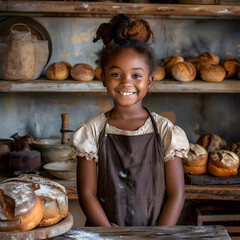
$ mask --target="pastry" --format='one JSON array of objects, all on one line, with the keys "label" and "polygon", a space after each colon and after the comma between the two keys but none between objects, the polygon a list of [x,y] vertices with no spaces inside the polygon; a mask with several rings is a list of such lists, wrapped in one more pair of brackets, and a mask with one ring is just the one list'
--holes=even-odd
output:
[{"label": "pastry", "polygon": [[49,66],[48,67],[46,71],[46,77],[51,80],[64,80],[68,78],[69,74],[69,72],[68,68],[65,64],[61,62],[56,62],[58,63],[54,63]]},{"label": "pastry", "polygon": [[95,76],[95,72],[93,68],[89,65],[84,63],[78,63],[80,64],[75,64],[72,68],[70,72],[71,76],[74,80],[83,81],[89,81],[93,80]]},{"label": "pastry", "polygon": [[171,71],[172,75],[176,80],[185,82],[192,81],[195,79],[196,75],[196,70],[193,64],[189,62],[181,62],[179,63],[178,63],[173,66]]},{"label": "pastry", "polygon": [[173,56],[166,58],[164,61],[164,65],[166,73],[166,74],[171,76],[171,71],[173,66],[178,63],[180,62],[184,62],[184,58],[180,56]]},{"label": "pastry", "polygon": [[223,81],[226,75],[226,73],[224,69],[221,65],[210,65],[210,64],[202,67],[200,71],[200,76],[202,80],[212,82],[219,82]]},{"label": "pastry", "polygon": [[205,52],[201,54],[197,57],[197,59],[198,61],[203,63],[204,64],[209,64],[218,65],[220,61],[219,57],[214,53],[209,52]]}]

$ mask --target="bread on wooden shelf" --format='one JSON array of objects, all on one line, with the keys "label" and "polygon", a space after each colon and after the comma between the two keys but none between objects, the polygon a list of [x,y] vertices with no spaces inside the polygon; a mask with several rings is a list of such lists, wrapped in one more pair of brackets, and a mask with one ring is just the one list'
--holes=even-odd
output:
[{"label": "bread on wooden shelf", "polygon": [[69,75],[69,71],[67,65],[65,63],[61,62],[57,62],[55,63],[51,63],[53,64],[49,65],[46,71],[46,77],[51,80],[63,80],[67,79]]},{"label": "bread on wooden shelf", "polygon": [[226,77],[224,78],[232,78],[236,77],[238,72],[238,68],[240,67],[240,62],[237,58],[233,57],[228,57],[221,60],[220,65],[224,68],[226,72]]},{"label": "bread on wooden shelf", "polygon": [[159,62],[155,70],[154,71],[153,76],[154,76],[153,80],[154,78],[154,81],[160,81],[164,79],[165,77],[165,68],[163,63],[161,62]]},{"label": "bread on wooden shelf", "polygon": [[102,76],[100,75],[102,75],[102,71],[101,66],[98,65],[95,69],[95,76],[97,80],[101,81],[102,80]]},{"label": "bread on wooden shelf", "polygon": [[211,64],[218,65],[220,61],[219,57],[214,53],[208,52],[203,52],[205,53],[201,53],[197,58],[198,62],[200,62],[204,64]]},{"label": "bread on wooden shelf", "polygon": [[213,175],[219,177],[227,177],[237,175],[238,171],[239,163],[239,158],[234,152],[225,150],[221,150],[214,152],[210,153],[209,157],[208,168],[208,172]]},{"label": "bread on wooden shelf", "polygon": [[209,82],[219,82],[223,81],[226,75],[226,73],[224,69],[221,65],[213,65],[209,64],[204,66],[203,66],[200,71],[200,76],[202,80]]},{"label": "bread on wooden shelf", "polygon": [[184,62],[184,58],[180,56],[171,56],[165,59],[164,60],[164,64],[165,70],[167,75],[171,76],[171,71],[173,66],[178,63],[180,62]]},{"label": "bread on wooden shelf", "polygon": [[184,173],[188,173],[194,175],[206,174],[207,169],[208,153],[205,148],[204,148],[198,144],[194,144],[190,143],[190,149],[188,153],[188,157],[186,158],[182,158],[183,167],[184,169]]},{"label": "bread on wooden shelf", "polygon": [[82,63],[78,63],[73,66],[70,72],[71,76],[74,80],[81,81],[90,81],[94,79],[95,75],[95,70],[88,64]]},{"label": "bread on wooden shelf", "polygon": [[176,64],[172,67],[171,73],[174,78],[174,79],[179,81],[186,82],[193,81],[195,79],[196,75],[196,70],[193,64],[189,62],[180,62]]}]

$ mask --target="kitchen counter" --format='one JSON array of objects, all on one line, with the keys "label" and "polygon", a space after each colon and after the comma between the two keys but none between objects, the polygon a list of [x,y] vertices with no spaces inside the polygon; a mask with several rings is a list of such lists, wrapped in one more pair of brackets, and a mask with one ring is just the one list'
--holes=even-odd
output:
[{"label": "kitchen counter", "polygon": [[181,226],[167,227],[120,227],[107,228],[101,227],[73,228],[68,232],[62,235],[57,237],[51,238],[51,240],[68,240],[78,239],[99,240],[106,239],[110,240],[123,239],[131,240],[140,239],[167,239],[171,240],[186,239],[198,239],[225,240],[229,240],[231,239],[226,229],[222,226],[191,226],[187,225],[185,226]]}]

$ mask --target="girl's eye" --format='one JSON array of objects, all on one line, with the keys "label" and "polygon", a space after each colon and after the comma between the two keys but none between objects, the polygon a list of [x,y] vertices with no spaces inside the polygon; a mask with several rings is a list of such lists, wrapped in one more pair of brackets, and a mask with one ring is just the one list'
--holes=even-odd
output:
[{"label": "girl's eye", "polygon": [[138,79],[142,77],[140,74],[134,74],[133,77],[134,78]]},{"label": "girl's eye", "polygon": [[118,73],[113,73],[112,76],[115,77],[119,77],[122,76]]}]

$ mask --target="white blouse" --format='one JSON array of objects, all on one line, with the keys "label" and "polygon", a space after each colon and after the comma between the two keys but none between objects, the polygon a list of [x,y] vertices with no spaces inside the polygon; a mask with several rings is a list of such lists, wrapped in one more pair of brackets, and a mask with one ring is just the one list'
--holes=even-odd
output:
[{"label": "white blouse", "polygon": [[[85,122],[81,122],[71,137],[69,144],[72,150],[72,157],[76,159],[76,156],[85,157],[88,161],[94,158],[97,163],[98,159],[98,144],[100,132],[102,131],[105,123],[107,119],[104,112],[89,119]],[[187,156],[189,149],[189,143],[185,133],[179,126],[173,125],[171,121],[161,116],[156,113],[152,112],[152,115],[156,122],[158,131],[160,135],[163,142],[164,148],[164,162],[174,159],[174,156],[182,158]],[[110,125],[107,122],[106,129],[106,133],[131,136],[136,135],[140,135],[149,133],[154,132],[153,125],[150,116],[141,127],[135,131],[122,130]]]}]

